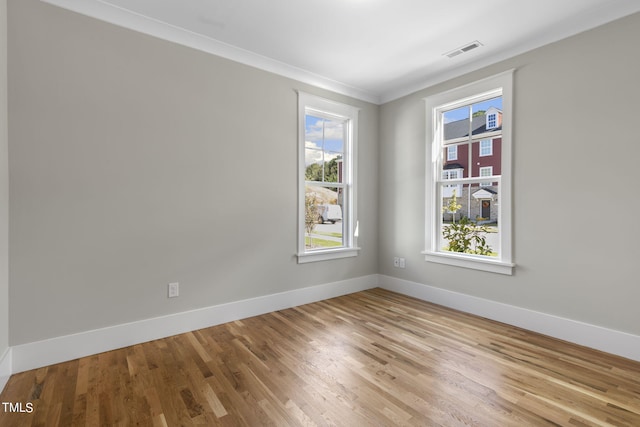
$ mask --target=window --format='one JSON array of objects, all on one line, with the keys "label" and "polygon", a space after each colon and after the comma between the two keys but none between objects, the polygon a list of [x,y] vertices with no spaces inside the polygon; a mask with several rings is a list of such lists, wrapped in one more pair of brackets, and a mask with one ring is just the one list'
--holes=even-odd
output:
[{"label": "window", "polygon": [[[490,167],[480,167],[479,170],[479,176],[481,177],[492,176],[493,174],[493,167],[489,166]],[[480,183],[480,187],[485,187],[493,185],[491,181],[484,181]]]},{"label": "window", "polygon": [[487,129],[493,129],[497,127],[497,115],[496,113],[492,113],[487,115]]},{"label": "window", "polygon": [[[452,180],[460,178],[463,178],[463,169],[448,169],[442,171],[442,180]],[[443,185],[443,197],[452,197],[455,189],[457,195],[460,195],[462,191],[462,185]]]},{"label": "window", "polygon": [[357,137],[357,126],[358,108],[299,92],[298,96],[299,132],[299,172],[298,251],[298,262],[302,263],[348,257],[357,255],[357,237],[355,169],[355,153]]},{"label": "window", "polygon": [[448,146],[447,149],[447,160],[450,161],[457,160],[458,156],[457,146],[453,145],[454,146]]},{"label": "window", "polygon": [[493,140],[491,139],[484,139],[480,141],[480,152],[479,154],[481,157],[494,155],[493,154]]},{"label": "window", "polygon": [[[506,274],[513,274],[511,231],[511,174],[512,70],[466,86],[426,98],[427,110],[427,151],[429,155],[426,178],[425,261]],[[455,146],[458,153],[463,152],[457,163],[448,163],[449,146]]]}]

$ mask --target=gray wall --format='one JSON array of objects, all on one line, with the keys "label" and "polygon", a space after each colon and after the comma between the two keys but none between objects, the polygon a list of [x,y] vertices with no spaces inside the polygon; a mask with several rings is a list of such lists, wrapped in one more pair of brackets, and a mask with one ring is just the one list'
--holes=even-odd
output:
[{"label": "gray wall", "polygon": [[[378,106],[353,100],[207,54],[94,20],[33,0],[9,1],[9,71],[10,215],[10,344],[14,345],[147,318],[377,273],[377,225]],[[298,265],[295,257],[297,237],[297,88],[361,107],[358,170],[361,255],[355,258]],[[181,297],[169,300],[166,296],[168,282],[181,283]]]},{"label": "gray wall", "polygon": [[[640,57],[637,53],[637,41],[640,37],[640,13],[627,18],[528,53],[488,68],[419,92],[382,106],[380,132],[380,273],[635,334],[640,334],[638,258],[640,199],[636,193],[640,147],[638,133]],[[514,83],[514,208],[513,212],[516,273],[511,277],[425,262],[419,251],[424,249],[425,108],[422,98],[511,68],[516,68]],[[403,270],[392,267],[394,255],[407,258],[407,268]]]},{"label": "gray wall", "polygon": [[0,0],[0,360],[9,346],[9,328],[8,273],[8,205],[9,201],[8,184],[9,179],[8,162],[7,98],[7,5],[6,0]]},{"label": "gray wall", "polygon": [[[634,43],[640,36],[639,14],[378,107],[353,100],[207,54],[103,23],[33,0],[9,1],[9,145],[10,195],[10,345],[14,345],[377,272],[640,335],[636,265],[640,228],[625,221],[640,213],[640,202],[633,192],[640,149],[635,129],[638,112],[640,61]],[[511,277],[426,263],[420,254],[424,244],[424,110],[423,97],[515,67],[514,177],[515,275]],[[296,88],[361,106],[359,160],[360,256],[351,259],[296,265]],[[7,216],[0,209],[0,353],[7,344],[5,257]],[[181,298],[166,299],[166,283],[180,281]],[[0,163],[0,202],[6,199],[7,168]],[[407,258],[406,270],[392,267],[393,255]]]}]

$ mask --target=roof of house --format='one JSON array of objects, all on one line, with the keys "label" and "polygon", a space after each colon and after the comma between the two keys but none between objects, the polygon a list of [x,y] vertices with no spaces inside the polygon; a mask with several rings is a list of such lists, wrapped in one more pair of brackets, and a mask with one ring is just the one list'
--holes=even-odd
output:
[{"label": "roof of house", "polygon": [[464,166],[459,163],[446,163],[443,168],[444,170],[455,169],[464,169]]},{"label": "roof of house", "polygon": [[[444,140],[450,140],[469,136],[469,123],[468,118],[456,121],[447,123],[444,126]],[[472,135],[476,135],[484,133],[488,131],[486,127],[486,114],[482,114],[472,118]],[[501,130],[501,126],[490,130],[492,131]]]}]

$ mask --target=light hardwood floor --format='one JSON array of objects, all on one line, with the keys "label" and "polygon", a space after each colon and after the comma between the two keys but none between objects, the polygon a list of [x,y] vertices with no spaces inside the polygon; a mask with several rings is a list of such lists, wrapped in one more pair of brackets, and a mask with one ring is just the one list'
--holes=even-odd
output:
[{"label": "light hardwood floor", "polygon": [[18,374],[12,376],[0,398],[0,402],[31,402],[33,413],[5,413],[0,406],[0,426],[80,425],[97,426],[179,426],[202,425],[254,426],[393,426],[398,425],[441,426],[526,426],[530,425],[603,426],[640,426],[640,363],[624,359],[379,289],[375,289],[158,340]]}]

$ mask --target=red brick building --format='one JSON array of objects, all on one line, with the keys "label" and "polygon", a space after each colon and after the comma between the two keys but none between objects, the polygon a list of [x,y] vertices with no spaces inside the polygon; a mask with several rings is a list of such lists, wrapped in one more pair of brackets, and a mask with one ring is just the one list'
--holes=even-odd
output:
[{"label": "red brick building", "polygon": [[[486,111],[476,115],[469,120],[468,118],[444,124],[443,179],[453,179],[488,176],[497,176],[501,175],[502,110],[492,107]],[[494,204],[498,202],[498,182],[486,181],[478,184],[454,185],[443,187],[443,206],[447,203],[455,191],[457,201],[462,207],[456,214],[457,219],[466,216],[473,220],[492,222],[497,222],[497,211]],[[453,215],[445,211],[444,220],[451,220]]]}]

